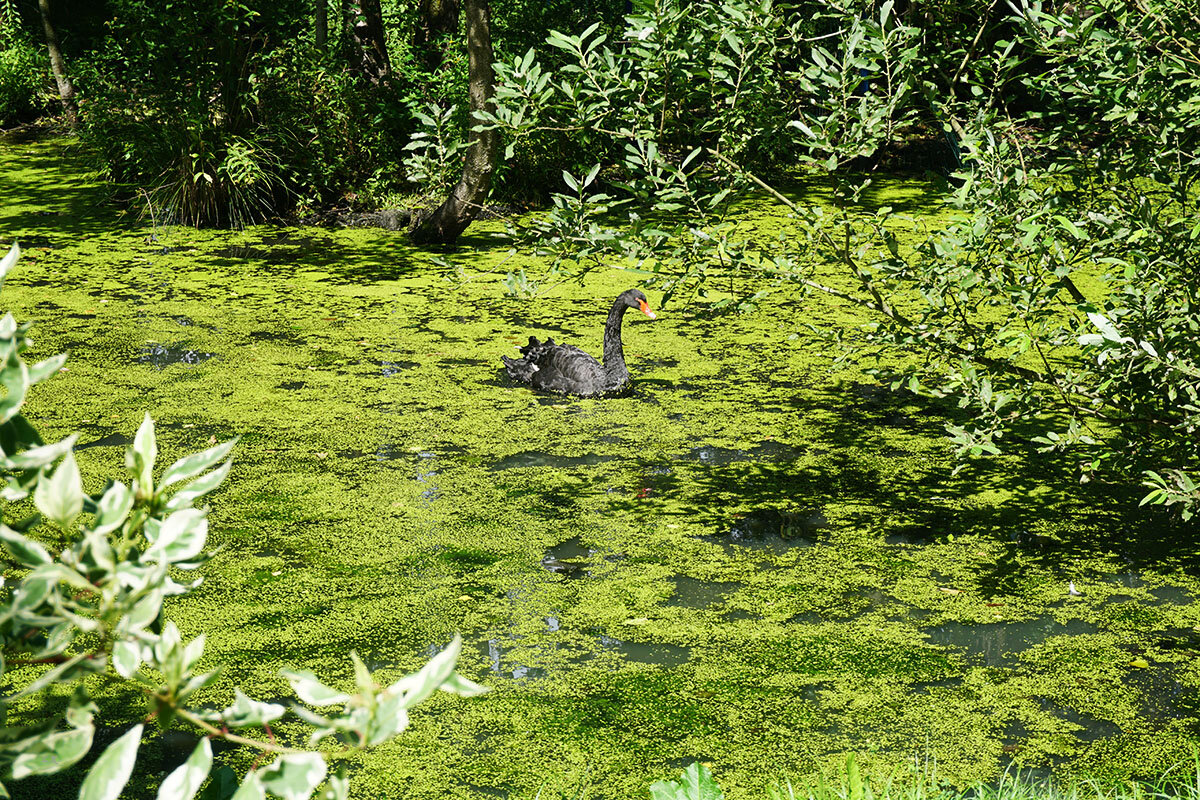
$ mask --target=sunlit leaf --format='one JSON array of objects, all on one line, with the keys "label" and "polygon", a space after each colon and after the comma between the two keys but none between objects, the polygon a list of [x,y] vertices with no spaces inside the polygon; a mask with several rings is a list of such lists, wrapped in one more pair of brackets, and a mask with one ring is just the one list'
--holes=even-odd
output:
[{"label": "sunlit leaf", "polygon": [[307,800],[326,776],[327,766],[321,754],[313,752],[307,753],[290,753],[282,756],[269,766],[259,771],[258,775],[264,788],[271,793],[287,800]]},{"label": "sunlit leaf", "polygon": [[133,769],[143,729],[139,723],[107,747],[87,775],[80,790],[79,800],[116,800],[128,781]]},{"label": "sunlit leaf", "polygon": [[185,763],[179,766],[166,777],[160,786],[157,796],[158,800],[191,800],[199,790],[201,785],[207,777],[212,764],[212,756],[211,745],[207,737],[202,737]]}]

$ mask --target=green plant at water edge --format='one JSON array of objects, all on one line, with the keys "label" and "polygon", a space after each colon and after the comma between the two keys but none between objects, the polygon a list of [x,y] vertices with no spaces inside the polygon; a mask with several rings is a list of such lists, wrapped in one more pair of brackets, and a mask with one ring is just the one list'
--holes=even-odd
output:
[{"label": "green plant at water edge", "polygon": [[46,107],[48,72],[47,63],[43,53],[19,37],[11,37],[0,50],[0,126],[7,126],[34,116]]},{"label": "green plant at water edge", "polygon": [[[955,399],[973,418],[946,427],[961,459],[995,455],[1012,446],[1065,453],[1076,462],[1081,480],[1146,485],[1143,503],[1173,506],[1187,520],[1200,508],[1200,283],[1200,207],[1194,196],[1200,169],[1200,78],[1194,9],[1180,0],[1157,0],[1148,7],[1123,0],[1091,0],[1056,15],[1035,2],[1014,4],[1014,14],[978,6],[978,28],[947,53],[945,30],[892,6],[800,13],[791,5],[736,0],[699,11],[677,0],[659,0],[629,19],[623,41],[612,43],[593,26],[576,37],[552,31],[546,43],[572,60],[555,74],[542,67],[534,50],[497,67],[499,107],[491,121],[514,141],[545,131],[573,130],[583,142],[608,141],[613,157],[580,179],[568,174],[550,213],[512,231],[517,242],[550,257],[549,279],[610,265],[640,270],[647,284],[718,307],[746,308],[779,284],[799,285],[872,313],[873,323],[856,332],[826,331],[858,359],[899,354],[908,364],[878,371],[893,389]],[[943,223],[935,228],[876,199],[869,165],[904,136],[927,135],[931,119],[962,157]],[[788,209],[792,224],[771,238],[729,211],[749,190],[763,193]],[[806,196],[787,196],[773,187],[771,151],[806,164]]]},{"label": "green plant at water edge", "polygon": [[723,800],[723,792],[714,779],[710,770],[704,765],[694,761],[681,774],[679,780],[661,780],[651,785],[649,789],[652,800]]},{"label": "green plant at water edge", "polygon": [[[0,615],[3,648],[0,671],[14,691],[0,699],[0,779],[5,783],[66,770],[89,754],[95,733],[97,708],[88,694],[95,686],[120,682],[146,695],[154,723],[164,730],[180,723],[204,734],[185,763],[164,777],[157,796],[163,800],[189,800],[201,790],[213,768],[212,738],[251,748],[276,758],[269,765],[249,771],[234,797],[243,800],[271,795],[307,799],[324,783],[320,798],[347,798],[349,777],[343,766],[330,776],[324,754],[278,744],[270,726],[290,712],[310,729],[309,747],[332,735],[347,749],[373,748],[405,731],[410,710],[438,690],[469,697],[487,690],[454,672],[462,641],[457,637],[421,670],[381,687],[354,652],[355,689],[346,692],[327,686],[309,671],[287,670],[283,674],[302,703],[334,711],[317,713],[303,706],[256,701],[235,688],[231,704],[219,711],[192,708],[196,695],[219,679],[224,667],[197,671],[204,649],[204,634],[186,642],[173,622],[163,619],[163,599],[195,590],[201,579],[183,580],[212,557],[205,552],[208,530],[206,510],[194,504],[221,485],[231,466],[232,440],[183,458],[155,475],[157,450],[153,423],[147,415],[126,455],[129,483],[111,481],[99,495],[86,494],[72,451],[76,436],[46,444],[19,411],[30,388],[56,374],[66,360],[62,354],[28,366],[22,358],[30,326],[6,314],[0,321],[0,464],[6,481],[0,495],[7,505],[0,531],[6,561]],[[145,722],[133,725],[102,752],[82,782],[83,800],[115,800],[132,776]],[[10,725],[10,710],[65,693],[72,695],[63,715],[24,725]],[[238,779],[224,765],[211,777],[217,796],[229,796]],[[14,504],[30,498],[38,513],[21,520],[13,515]],[[15,264],[19,253],[15,245],[0,263],[0,283]]]},{"label": "green plant at water edge", "polygon": [[430,200],[440,202],[457,181],[460,170],[459,154],[466,146],[466,142],[459,134],[457,106],[453,105],[443,109],[435,103],[428,103],[424,111],[415,111],[414,115],[419,127],[403,150],[411,153],[403,159],[409,181],[420,184],[422,192]]}]

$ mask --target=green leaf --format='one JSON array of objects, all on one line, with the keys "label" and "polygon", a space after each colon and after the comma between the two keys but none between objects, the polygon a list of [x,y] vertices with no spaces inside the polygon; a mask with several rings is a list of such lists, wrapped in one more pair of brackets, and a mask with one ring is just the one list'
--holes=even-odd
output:
[{"label": "green leaf", "polygon": [[52,563],[53,559],[45,548],[40,544],[11,529],[7,525],[0,524],[0,539],[3,543],[5,550],[23,566],[32,568],[42,564]]},{"label": "green leaf", "polygon": [[198,478],[175,493],[166,503],[166,511],[176,511],[189,507],[196,500],[220,486],[229,472],[232,462],[227,460],[222,466]]},{"label": "green leaf", "polygon": [[266,794],[265,790],[260,780],[257,771],[248,773],[241,786],[230,800],[265,800]]},{"label": "green leaf", "polygon": [[460,696],[467,697],[477,696],[490,691],[489,687],[478,684],[464,677],[459,672],[453,672],[439,687],[440,690]]},{"label": "green leaf", "polygon": [[145,554],[146,559],[172,563],[187,560],[196,556],[202,551],[207,539],[208,525],[206,514],[202,509],[187,508],[171,513],[161,524],[156,538]]},{"label": "green leaf", "polygon": [[55,683],[69,683],[80,679],[90,674],[104,671],[106,664],[106,659],[101,657],[93,658],[87,653],[80,653],[42,674],[38,678],[11,695],[4,697],[6,703],[37,693]]},{"label": "green leaf", "polygon": [[20,249],[15,242],[6,255],[0,261],[0,285],[1,287],[9,272],[19,259]]},{"label": "green leaf", "polygon": [[68,451],[64,458],[48,480],[44,477],[38,484],[34,493],[34,503],[43,516],[54,522],[63,530],[68,530],[76,518],[82,513],[84,496],[80,473],[72,452]]},{"label": "green leaf", "polygon": [[260,726],[275,720],[282,716],[286,710],[282,705],[257,701],[250,698],[242,692],[239,688],[235,688],[235,701],[222,712],[222,719],[229,725],[233,727],[244,727],[254,725]]},{"label": "green leaf", "polygon": [[73,729],[39,737],[29,744],[25,750],[16,757],[11,766],[11,775],[14,780],[20,780],[31,775],[48,774],[56,773],[68,768],[83,758],[91,747],[94,733],[91,710],[85,710],[74,720],[77,724]]},{"label": "green leaf", "polygon": [[320,796],[321,800],[348,800],[349,796],[349,778],[345,765],[340,765],[334,775],[330,776],[326,788],[321,792]]},{"label": "green leaf", "polygon": [[123,678],[130,679],[137,671],[143,660],[141,643],[131,640],[121,640],[114,645],[112,656],[113,665],[118,674]]},{"label": "green leaf", "polygon": [[134,442],[126,450],[126,466],[133,471],[135,486],[135,492],[140,496],[149,496],[153,488],[153,480],[152,473],[157,454],[157,449],[153,421],[147,412],[135,436]]},{"label": "green leaf", "polygon": [[405,708],[411,707],[423,701],[436,689],[461,696],[477,696],[491,690],[487,687],[473,682],[453,670],[461,647],[461,639],[457,634],[453,641],[418,672],[404,677],[392,684],[386,691],[390,693],[403,695]]},{"label": "green leaf", "polygon": [[67,358],[67,354],[63,353],[56,356],[41,361],[29,368],[29,383],[32,385],[42,382],[58,372],[63,366]]},{"label": "green leaf", "polygon": [[308,671],[285,670],[280,672],[289,682],[297,696],[306,703],[316,706],[324,706],[344,703],[349,700],[350,696],[329,687],[320,682],[312,672]]},{"label": "green leaf", "polygon": [[698,762],[694,762],[682,772],[679,781],[662,780],[650,785],[651,800],[723,800],[723,792],[714,779],[709,769]]},{"label": "green leaf", "polygon": [[200,800],[229,800],[238,789],[238,781],[236,773],[227,765],[221,765],[212,773],[211,780],[199,796]]},{"label": "green leaf", "polygon": [[77,434],[73,434],[64,440],[54,443],[31,448],[20,453],[0,458],[0,468],[17,471],[36,469],[49,465],[71,450],[77,438]]},{"label": "green leaf", "polygon": [[79,800],[116,800],[128,781],[135,763],[143,727],[140,723],[107,747],[87,775],[80,790]]},{"label": "green leaf", "polygon": [[307,800],[326,776],[327,766],[321,754],[313,752],[285,754],[258,774],[264,788],[271,793],[287,800]]},{"label": "green leaf", "polygon": [[238,440],[233,439],[176,461],[161,476],[158,488],[161,490],[178,482],[192,478],[226,457]]},{"label": "green leaf", "polygon": [[93,531],[99,534],[106,534],[114,530],[123,524],[132,508],[134,500],[133,494],[123,483],[117,482],[107,489],[98,504],[92,527]]},{"label": "green leaf", "polygon": [[185,763],[181,765],[168,775],[161,784],[157,796],[158,800],[191,800],[198,791],[208,774],[212,764],[212,753],[208,737],[202,737]]}]

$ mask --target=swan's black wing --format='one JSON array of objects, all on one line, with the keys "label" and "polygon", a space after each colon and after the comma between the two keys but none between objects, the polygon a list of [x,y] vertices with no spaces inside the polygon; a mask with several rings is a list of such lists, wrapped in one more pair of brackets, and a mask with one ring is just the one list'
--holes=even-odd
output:
[{"label": "swan's black wing", "polygon": [[540,343],[535,337],[530,337],[529,344],[521,348],[522,358],[518,359],[502,356],[507,372],[512,379],[531,385],[535,388],[547,391],[585,396],[596,394],[604,390],[605,377],[603,367],[595,358],[577,347],[554,343],[553,338]]}]

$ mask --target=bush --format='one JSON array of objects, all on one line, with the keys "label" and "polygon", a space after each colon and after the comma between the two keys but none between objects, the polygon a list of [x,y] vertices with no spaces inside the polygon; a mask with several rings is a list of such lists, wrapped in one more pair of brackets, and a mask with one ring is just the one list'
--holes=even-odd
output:
[{"label": "bush", "polygon": [[48,59],[40,50],[18,39],[13,39],[0,53],[0,126],[6,127],[34,118],[46,109],[48,74]]}]

